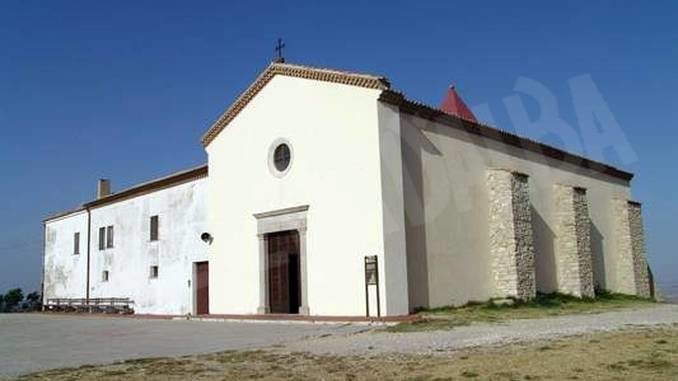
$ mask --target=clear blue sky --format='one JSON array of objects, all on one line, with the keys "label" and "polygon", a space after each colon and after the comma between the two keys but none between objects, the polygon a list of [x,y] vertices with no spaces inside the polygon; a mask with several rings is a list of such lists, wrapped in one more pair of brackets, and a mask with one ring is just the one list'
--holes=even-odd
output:
[{"label": "clear blue sky", "polygon": [[[492,112],[494,123],[507,130],[522,130],[513,124],[503,100],[512,95],[518,78],[525,77],[540,82],[556,97],[562,118],[577,127],[569,79],[589,74],[635,152],[634,160],[620,160],[612,155],[608,161],[638,174],[633,182],[633,197],[644,202],[649,257],[656,273],[666,279],[677,272],[676,250],[678,205],[678,175],[676,153],[678,109],[678,4],[670,1],[625,3],[616,2],[462,2],[442,1],[423,6],[414,1],[360,2],[277,2],[41,1],[11,0],[0,3],[0,253],[0,293],[12,285],[37,290],[41,266],[42,220],[46,214],[76,206],[93,197],[97,177],[111,177],[115,190],[207,160],[198,138],[271,59],[276,38],[283,37],[287,44],[286,55],[289,61],[387,75],[395,87],[428,104],[438,104],[448,84],[454,82],[470,106],[483,105]],[[533,101],[526,100],[532,118],[539,118]],[[531,130],[532,137],[548,139],[537,131]]]}]

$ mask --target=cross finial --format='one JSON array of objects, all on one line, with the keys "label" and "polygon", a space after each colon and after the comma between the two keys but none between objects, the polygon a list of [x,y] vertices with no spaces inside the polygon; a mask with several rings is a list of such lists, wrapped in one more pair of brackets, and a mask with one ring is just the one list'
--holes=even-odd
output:
[{"label": "cross finial", "polygon": [[275,61],[280,63],[284,63],[285,61],[284,57],[283,56],[283,49],[285,45],[282,39],[278,37],[277,44],[275,48],[275,49],[277,53],[277,57]]}]

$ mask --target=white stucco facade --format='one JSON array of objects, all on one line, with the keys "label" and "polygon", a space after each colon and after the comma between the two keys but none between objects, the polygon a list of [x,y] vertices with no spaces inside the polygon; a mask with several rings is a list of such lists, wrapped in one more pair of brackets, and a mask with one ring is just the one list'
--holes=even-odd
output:
[{"label": "white stucco facade", "polygon": [[[56,220],[48,220],[45,225],[46,233],[44,290],[45,298],[85,298],[87,294],[87,213],[90,213],[91,226],[89,282],[89,298],[129,298],[134,301],[135,313],[183,315],[194,312],[194,287],[193,270],[194,262],[207,261],[207,244],[200,239],[200,235],[206,229],[205,179],[199,179],[113,203],[91,208]],[[113,225],[113,247],[99,250],[98,231]],[[150,216],[159,216],[159,236],[157,241],[150,241]],[[80,254],[73,255],[73,235],[77,232],[81,233]],[[151,277],[151,266],[158,266],[158,277]],[[103,280],[103,271],[108,271],[108,281]]]},{"label": "white stucco facade", "polygon": [[[82,298],[86,297],[87,281],[87,213],[84,209],[65,216],[46,221],[44,232],[44,238],[45,246],[43,272],[43,292],[44,298]],[[79,233],[79,254],[74,253],[74,233]]]},{"label": "white stucco facade", "polygon": [[[210,248],[210,267],[219,271],[210,271],[210,311],[217,313],[254,314],[259,306],[259,284],[251,281],[259,277],[257,222],[253,214],[307,205],[307,243],[308,301],[311,315],[361,315],[365,313],[364,256],[377,255],[381,260],[381,311],[391,315],[399,315],[408,313],[406,283],[401,282],[406,272],[404,247],[401,235],[385,235],[384,223],[402,225],[404,215],[385,217],[384,198],[392,195],[382,193],[381,143],[397,146],[397,138],[379,129],[378,90],[276,75],[215,140],[207,147],[210,171],[208,182],[208,225],[214,241]],[[288,172],[282,177],[272,175],[267,160],[272,144],[283,137],[293,149],[293,158]],[[399,157],[396,153],[385,151],[385,155]],[[385,250],[389,245],[394,248],[385,256]],[[400,281],[390,283],[391,275]]]},{"label": "white stucco facade", "polygon": [[[127,297],[134,300],[136,313],[169,314],[196,314],[196,263],[209,261],[209,314],[246,315],[271,313],[271,283],[276,276],[270,268],[269,238],[284,231],[296,233],[299,274],[299,297],[298,313],[323,316],[364,316],[369,305],[370,315],[400,316],[417,309],[461,304],[501,296],[493,263],[509,263],[491,258],[496,237],[490,219],[490,203],[523,219],[505,226],[521,226],[522,232],[508,231],[530,255],[521,271],[532,278],[531,293],[563,291],[557,275],[578,276],[569,269],[558,268],[558,247],[568,247],[562,240],[555,244],[559,230],[554,205],[556,186],[575,187],[586,194],[577,222],[592,230],[583,237],[577,228],[568,230],[591,260],[595,287],[621,292],[620,278],[643,283],[640,275],[619,274],[620,268],[641,268],[645,250],[623,233],[633,230],[638,237],[639,216],[629,223],[614,212],[612,200],[629,200],[631,174],[513,136],[498,137],[496,130],[440,115],[440,111],[405,100],[383,78],[293,65],[272,64],[225,112],[203,138],[209,164],[197,172],[187,172],[151,182],[86,204],[82,209],[45,221],[44,298]],[[496,201],[488,190],[487,172],[497,170],[520,175],[520,210],[513,205],[511,195]],[[114,226],[114,247],[99,250],[98,228]],[[378,288],[366,280],[366,259],[369,255],[378,257]],[[284,170],[276,170],[276,148],[283,144],[289,149],[289,163]],[[159,241],[149,241],[150,216],[159,215]],[[80,254],[73,254],[73,233],[81,232]],[[88,223],[91,229],[89,268],[86,255]],[[158,278],[150,277],[150,266],[159,266]],[[639,215],[639,205],[634,204],[633,216]]]}]

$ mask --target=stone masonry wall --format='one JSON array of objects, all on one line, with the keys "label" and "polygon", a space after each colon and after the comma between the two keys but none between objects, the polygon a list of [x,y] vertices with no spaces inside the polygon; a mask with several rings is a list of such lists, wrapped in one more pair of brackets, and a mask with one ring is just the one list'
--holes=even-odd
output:
[{"label": "stone masonry wall", "polygon": [[595,297],[594,281],[593,258],[591,243],[591,221],[589,215],[588,201],[585,188],[574,188],[574,204],[576,227],[576,233],[579,258],[579,276],[581,284],[581,297]]},{"label": "stone masonry wall", "polygon": [[536,293],[534,247],[531,220],[531,207],[529,199],[529,191],[528,176],[503,169],[490,169],[487,175],[487,183],[490,203],[489,212],[489,218],[490,252],[494,277],[496,294],[501,297],[514,297],[525,300],[533,298]]},{"label": "stone masonry wall", "polygon": [[580,297],[594,297],[593,270],[590,236],[591,229],[587,203],[586,190],[582,188],[560,185],[554,185],[554,209],[556,225],[555,238],[554,242],[557,274],[558,291]]},{"label": "stone masonry wall", "polygon": [[630,295],[649,296],[649,278],[647,270],[647,262],[645,256],[644,235],[643,230],[640,204],[621,199],[613,199],[613,217],[615,220],[615,231],[618,255],[617,264],[617,286],[614,291]]},{"label": "stone masonry wall", "polygon": [[615,222],[615,236],[617,247],[617,256],[616,287],[613,291],[631,295],[635,295],[636,290],[635,285],[635,278],[629,220],[628,209],[628,201],[624,199],[614,199],[612,211]]},{"label": "stone masonry wall", "polygon": [[641,204],[629,201],[628,208],[630,231],[634,269],[636,292],[636,296],[646,297],[650,297],[650,281],[648,271],[648,266],[646,256],[644,230],[642,217]]}]

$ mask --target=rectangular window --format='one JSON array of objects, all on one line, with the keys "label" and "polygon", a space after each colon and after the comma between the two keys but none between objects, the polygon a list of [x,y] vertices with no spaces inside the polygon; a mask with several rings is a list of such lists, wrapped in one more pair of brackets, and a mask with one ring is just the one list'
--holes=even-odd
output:
[{"label": "rectangular window", "polygon": [[150,269],[150,278],[158,278],[158,270],[159,270],[157,265],[155,266],[151,266]]},{"label": "rectangular window", "polygon": [[99,245],[98,243],[99,250],[104,250],[105,248],[105,235],[106,231],[105,227],[101,227],[99,230],[99,234],[98,239]]},{"label": "rectangular window", "polygon": [[156,214],[156,216],[152,216],[150,219],[150,241],[157,241],[159,238],[159,218]]},{"label": "rectangular window", "polygon": [[114,246],[114,228],[113,226],[109,226],[107,227],[106,242],[106,248],[113,248]]},{"label": "rectangular window", "polygon": [[102,282],[108,282],[109,280],[109,271],[103,271],[102,274]]},{"label": "rectangular window", "polygon": [[73,254],[77,255],[80,254],[80,234],[81,233],[78,232],[74,233],[74,249]]}]

